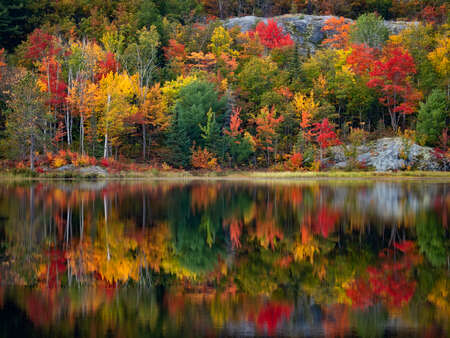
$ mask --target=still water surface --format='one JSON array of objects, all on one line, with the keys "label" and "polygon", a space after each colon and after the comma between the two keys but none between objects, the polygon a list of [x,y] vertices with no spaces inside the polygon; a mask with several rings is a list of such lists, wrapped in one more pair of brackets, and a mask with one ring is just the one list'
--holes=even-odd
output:
[{"label": "still water surface", "polygon": [[388,336],[445,337],[450,333],[450,294],[449,249],[450,183],[418,180],[321,180],[317,181],[212,181],[90,182],[80,183],[60,182],[0,183],[0,337],[80,337],[234,336],[345,336],[378,337]]}]

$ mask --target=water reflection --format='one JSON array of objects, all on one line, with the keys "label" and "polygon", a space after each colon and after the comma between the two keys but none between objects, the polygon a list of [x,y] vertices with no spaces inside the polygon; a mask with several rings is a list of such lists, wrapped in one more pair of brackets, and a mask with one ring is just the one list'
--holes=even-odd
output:
[{"label": "water reflection", "polygon": [[415,181],[331,181],[251,183],[243,181],[194,182],[148,182],[4,184],[0,186],[0,332],[17,335],[19,329],[24,335],[141,336],[169,335],[202,336],[267,335],[356,335],[382,336],[388,334],[444,335],[449,333],[450,299],[448,215],[450,204],[450,184]]}]

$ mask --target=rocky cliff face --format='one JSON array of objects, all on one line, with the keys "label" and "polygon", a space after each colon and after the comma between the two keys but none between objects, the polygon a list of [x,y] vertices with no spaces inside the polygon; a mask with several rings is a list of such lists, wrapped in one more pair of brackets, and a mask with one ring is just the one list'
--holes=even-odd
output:
[{"label": "rocky cliff face", "polygon": [[[323,39],[327,38],[327,34],[321,30],[325,23],[332,16],[319,16],[299,14],[289,14],[287,15],[273,17],[283,29],[284,31],[289,33],[294,41],[296,41],[302,54],[307,55],[314,52],[321,43]],[[241,31],[248,31],[254,29],[258,22],[262,21],[267,22],[268,18],[252,16],[247,16],[243,17],[238,17],[225,20],[224,24],[226,28],[231,28],[237,26],[241,27]],[[392,34],[396,34],[407,27],[412,24],[418,24],[415,22],[385,21],[385,24]],[[345,19],[349,22],[354,22],[350,19]]]}]

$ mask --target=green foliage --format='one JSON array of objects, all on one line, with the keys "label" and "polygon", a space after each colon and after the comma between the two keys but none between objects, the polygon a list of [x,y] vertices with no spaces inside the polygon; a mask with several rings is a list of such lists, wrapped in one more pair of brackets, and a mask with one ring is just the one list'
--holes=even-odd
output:
[{"label": "green foliage", "polygon": [[[143,28],[137,32],[137,42],[128,45],[128,46],[124,52],[125,66],[130,74],[138,74],[140,87],[148,87],[155,76],[155,72],[157,64],[157,52],[160,45],[159,35],[155,26],[153,24],[149,29]],[[145,96],[145,92],[140,95]]]},{"label": "green foliage", "polygon": [[209,151],[217,155],[219,155],[223,147],[220,147],[221,141],[220,128],[216,120],[216,116],[214,112],[210,109],[207,113],[207,121],[205,126],[199,125],[202,132],[201,136],[204,140],[204,144]]},{"label": "green foliage", "polygon": [[30,156],[30,166],[33,170],[33,164],[34,152],[41,150],[46,141],[46,136],[44,132],[44,127],[50,120],[46,113],[44,102],[45,102],[45,96],[39,89],[36,76],[28,72],[19,75],[17,82],[12,87],[11,97],[8,102],[8,108],[6,116],[6,128],[5,132],[7,145],[12,156],[23,159],[23,156]]},{"label": "green foliage", "polygon": [[441,223],[435,215],[431,214],[423,214],[418,220],[416,224],[417,238],[420,250],[423,253],[433,266],[442,266],[447,263],[448,249],[448,238],[446,244],[446,231]]},{"label": "green foliage", "polygon": [[242,69],[238,76],[239,84],[243,91],[245,91],[246,97],[251,105],[252,109],[257,110],[261,107],[261,98],[264,93],[273,89],[279,81],[281,73],[276,64],[268,58],[264,58],[252,57],[242,68]]},{"label": "green foliage", "polygon": [[[170,135],[169,144],[175,147],[173,150],[174,156],[174,164],[188,165],[191,155],[190,149],[194,143],[198,146],[205,146],[207,142],[215,143],[212,138],[214,133],[216,133],[218,128],[216,124],[221,125],[222,115],[226,105],[225,98],[219,99],[217,92],[212,84],[203,80],[197,80],[187,85],[180,90],[179,97],[174,109],[175,114]],[[210,113],[210,128],[211,136],[202,137],[202,126],[208,125],[208,112],[212,111],[218,115]],[[216,116],[218,120],[216,123]]]},{"label": "green foliage", "polygon": [[450,117],[446,95],[444,91],[439,89],[434,89],[427,99],[425,103],[421,102],[418,116],[417,127],[418,140],[423,144],[434,146],[439,142],[439,138],[442,134],[442,130],[447,126]]},{"label": "green foliage", "polygon": [[360,44],[364,44],[370,47],[375,48],[382,48],[389,35],[389,32],[387,28],[384,24],[383,19],[373,13],[361,15],[356,21],[351,31],[351,37],[354,42]]},{"label": "green foliage", "polygon": [[22,39],[24,39],[27,32],[26,18],[29,13],[26,8],[27,0],[19,0],[15,1],[5,0],[0,0],[0,46],[8,49],[9,50],[13,49]]}]

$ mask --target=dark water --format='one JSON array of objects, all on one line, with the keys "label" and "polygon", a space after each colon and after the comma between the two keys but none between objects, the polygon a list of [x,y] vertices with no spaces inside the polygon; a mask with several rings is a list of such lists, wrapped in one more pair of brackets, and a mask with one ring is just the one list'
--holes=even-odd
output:
[{"label": "dark water", "polygon": [[324,180],[318,181],[274,181],[270,182],[224,181],[209,182],[193,181],[50,183],[0,183],[0,337],[76,337],[241,336],[346,336],[377,337],[395,336],[444,337],[449,335],[450,299],[449,248],[450,183],[414,180],[396,181]]}]

